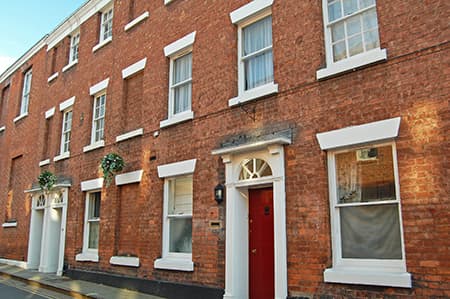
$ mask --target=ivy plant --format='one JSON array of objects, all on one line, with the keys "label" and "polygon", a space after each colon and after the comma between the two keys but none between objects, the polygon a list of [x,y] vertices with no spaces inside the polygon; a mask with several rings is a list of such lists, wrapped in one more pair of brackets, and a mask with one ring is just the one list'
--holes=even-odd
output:
[{"label": "ivy plant", "polygon": [[46,192],[50,191],[57,181],[57,177],[51,172],[47,170],[44,170],[38,177],[38,182],[40,187],[42,191]]},{"label": "ivy plant", "polygon": [[109,153],[102,158],[100,166],[103,172],[103,176],[106,183],[106,186],[109,186],[112,181],[114,174],[122,170],[125,164],[123,158],[119,155],[115,153]]}]

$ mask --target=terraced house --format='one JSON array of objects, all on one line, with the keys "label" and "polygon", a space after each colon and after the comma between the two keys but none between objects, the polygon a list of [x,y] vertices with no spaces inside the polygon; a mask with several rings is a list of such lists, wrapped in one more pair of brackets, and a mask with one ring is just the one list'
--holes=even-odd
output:
[{"label": "terraced house", "polygon": [[[171,298],[265,298],[450,297],[450,176],[449,39],[449,1],[353,0],[230,0],[89,0],[0,75],[0,262],[131,288]],[[103,156],[116,152],[126,164],[107,185],[99,166]],[[37,182],[37,177],[47,169],[58,178],[52,189],[43,193]]]}]

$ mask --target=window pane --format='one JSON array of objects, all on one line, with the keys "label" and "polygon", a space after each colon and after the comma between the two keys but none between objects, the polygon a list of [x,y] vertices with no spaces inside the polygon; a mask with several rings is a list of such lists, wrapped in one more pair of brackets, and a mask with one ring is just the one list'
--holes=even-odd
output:
[{"label": "window pane", "polygon": [[362,15],[363,21],[363,30],[366,31],[372,29],[377,28],[377,17],[375,9],[371,9],[370,11],[366,12]]},{"label": "window pane", "polygon": [[349,39],[348,43],[349,51],[349,56],[353,56],[362,52],[363,52],[362,36],[359,34]]},{"label": "window pane", "polygon": [[189,83],[184,85],[176,87],[174,90],[174,109],[173,114],[176,114],[184,111],[188,111],[191,110],[192,85],[193,84]]},{"label": "window pane", "polygon": [[173,85],[191,78],[192,76],[192,53],[190,53],[178,59],[177,58],[174,62],[173,71]]},{"label": "window pane", "polygon": [[358,1],[356,0],[343,0],[344,15],[349,15],[357,11],[358,9]]},{"label": "window pane", "polygon": [[191,177],[186,177],[184,178],[178,178],[170,181],[170,185],[171,193],[169,200],[169,215],[192,215],[192,194],[193,186]]},{"label": "window pane", "polygon": [[392,153],[392,146],[384,146],[382,147],[375,147],[368,151],[367,157],[358,158],[358,150],[351,151],[343,153],[336,154],[336,167],[337,189],[338,203],[369,202],[391,200],[396,200],[395,189],[395,184]]},{"label": "window pane", "polygon": [[335,43],[337,44],[333,45],[333,56],[334,62],[344,59],[347,57],[346,52],[346,48],[345,41],[341,41],[343,42]]},{"label": "window pane", "polygon": [[89,222],[89,233],[88,248],[94,249],[98,249],[99,239],[99,222],[97,221],[93,222]]},{"label": "window pane", "polygon": [[89,219],[96,219],[100,217],[100,210],[101,194],[100,192],[90,193],[89,213]]},{"label": "window pane", "polygon": [[248,90],[268,83],[273,82],[274,78],[273,73],[273,60],[272,51],[269,51],[257,56],[251,58],[245,61],[245,89]]},{"label": "window pane", "polygon": [[331,31],[332,29],[332,42],[334,42],[342,40],[345,38],[344,22],[340,22],[332,26]]},{"label": "window pane", "polygon": [[344,207],[340,208],[341,233],[342,245],[342,258],[349,258],[378,259],[402,259],[399,213],[397,204],[384,205],[352,207]]},{"label": "window pane", "polygon": [[243,29],[243,47],[244,57],[259,50],[263,49],[272,45],[272,18],[273,17],[269,16],[248,26]]},{"label": "window pane", "polygon": [[360,17],[358,16],[350,18],[346,23],[347,31],[347,36],[350,36],[361,33],[361,24]]},{"label": "window pane", "polygon": [[373,31],[366,32],[364,33],[364,37],[366,50],[374,49],[375,48],[379,47],[379,39],[378,30],[371,30]]},{"label": "window pane", "polygon": [[360,0],[360,8],[362,9],[364,8],[375,4],[375,0]]},{"label": "window pane", "polygon": [[192,218],[183,218],[179,219],[171,218],[170,222],[169,251],[179,253],[192,253]]},{"label": "window pane", "polygon": [[331,22],[338,19],[342,17],[341,6],[341,5],[340,1],[335,1],[330,3],[330,1],[329,0],[328,9],[329,22]]}]

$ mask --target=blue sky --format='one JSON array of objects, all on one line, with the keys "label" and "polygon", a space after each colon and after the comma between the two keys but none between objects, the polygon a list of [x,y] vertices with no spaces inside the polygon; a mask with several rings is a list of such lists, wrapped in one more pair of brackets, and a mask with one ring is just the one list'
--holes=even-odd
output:
[{"label": "blue sky", "polygon": [[11,64],[29,49],[46,34],[51,32],[54,28],[83,4],[87,0],[12,0],[14,1],[0,0],[0,75]]}]

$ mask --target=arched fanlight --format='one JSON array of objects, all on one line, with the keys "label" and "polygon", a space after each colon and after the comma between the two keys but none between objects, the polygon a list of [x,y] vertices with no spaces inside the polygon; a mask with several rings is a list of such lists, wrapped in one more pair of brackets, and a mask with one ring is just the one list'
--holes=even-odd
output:
[{"label": "arched fanlight", "polygon": [[244,160],[241,164],[241,171],[239,176],[239,180],[248,180],[255,179],[272,175],[272,171],[268,163],[265,161],[261,159],[251,158],[253,159],[248,159]]}]

